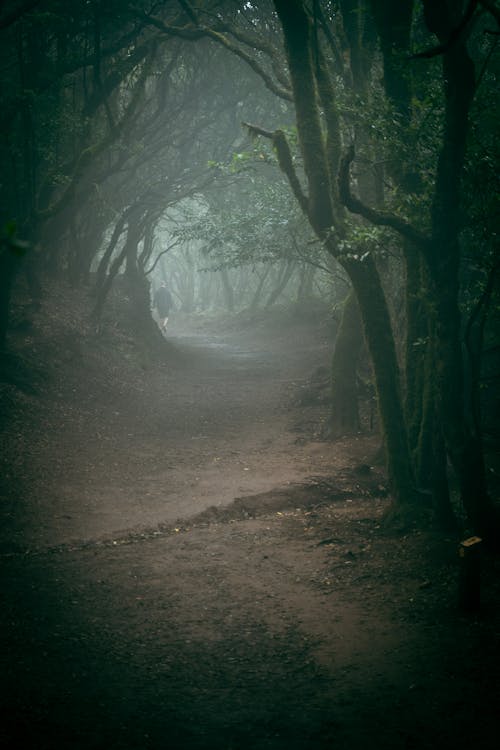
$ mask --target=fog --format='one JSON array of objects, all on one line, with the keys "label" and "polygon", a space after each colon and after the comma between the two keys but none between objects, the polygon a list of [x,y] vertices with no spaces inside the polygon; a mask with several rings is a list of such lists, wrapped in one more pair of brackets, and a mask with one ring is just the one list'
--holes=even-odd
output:
[{"label": "fog", "polygon": [[0,546],[3,577],[0,736],[6,747],[40,750],[379,750],[496,747],[500,674],[498,641],[500,517],[498,178],[499,13],[495,2],[358,0],[5,0],[0,6]]}]

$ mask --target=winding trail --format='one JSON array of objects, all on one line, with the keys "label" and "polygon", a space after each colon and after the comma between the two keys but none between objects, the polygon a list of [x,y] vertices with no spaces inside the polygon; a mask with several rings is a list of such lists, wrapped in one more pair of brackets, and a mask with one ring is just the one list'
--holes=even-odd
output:
[{"label": "winding trail", "polygon": [[[378,439],[369,435],[328,444],[310,438],[325,406],[306,406],[310,375],[328,361],[330,346],[324,332],[312,325],[272,325],[221,332],[187,329],[178,322],[169,329],[166,365],[138,363],[137,353],[122,340],[113,349],[57,338],[47,378],[38,382],[39,395],[20,394],[7,427],[10,440],[9,462],[0,454],[2,601],[0,668],[0,744],[8,748],[92,750],[412,750],[473,747],[489,750],[498,732],[499,641],[498,562],[484,591],[485,608],[481,619],[458,618],[455,610],[456,546],[454,540],[419,531],[389,535],[380,526],[387,501],[379,495],[381,475],[375,466],[358,478],[355,466],[369,462]],[[246,513],[232,500],[243,495],[260,504],[256,514]]]},{"label": "winding trail", "polygon": [[132,386],[116,373],[116,381],[103,382],[88,376],[69,384],[64,377],[49,390],[49,416],[34,418],[30,442],[23,446],[23,476],[37,479],[34,484],[36,517],[25,525],[21,516],[18,533],[30,547],[40,548],[80,540],[96,539],[191,517],[211,506],[224,506],[239,496],[259,493],[303,480],[307,475],[329,471],[320,446],[303,446],[292,431],[293,401],[315,369],[327,363],[330,345],[324,330],[299,322],[271,326],[272,318],[262,322],[261,327],[219,332],[215,329],[193,330],[183,319],[171,322],[166,343],[170,351],[166,365],[148,368]]}]

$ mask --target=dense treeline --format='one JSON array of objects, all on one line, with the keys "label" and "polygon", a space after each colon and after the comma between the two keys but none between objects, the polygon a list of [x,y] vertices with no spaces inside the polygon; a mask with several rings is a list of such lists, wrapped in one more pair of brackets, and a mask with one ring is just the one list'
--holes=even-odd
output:
[{"label": "dense treeline", "polygon": [[[8,304],[12,282],[21,267],[19,256],[30,249],[22,270],[28,273],[33,295],[39,295],[39,282],[44,273],[62,274],[75,286],[92,281],[95,296],[94,313],[98,319],[114,278],[122,274],[144,328],[151,322],[146,277],[154,263],[156,227],[167,210],[206,188],[218,177],[213,165],[227,160],[242,141],[241,120],[250,112],[270,111],[270,103],[263,98],[259,83],[238,60],[228,69],[226,55],[196,35],[197,44],[164,35],[134,4],[131,10],[124,4],[42,2],[29,7],[19,2],[2,21],[3,72],[7,84],[3,90],[2,161],[2,204],[4,208],[4,250],[2,254],[2,315],[0,321],[3,340],[7,326]],[[166,3],[164,19],[175,25],[181,10],[176,3]]]},{"label": "dense treeline", "polygon": [[[2,89],[1,201],[4,211],[1,259],[1,339],[5,339],[11,289],[22,266],[35,298],[44,273],[62,274],[73,284],[92,283],[94,316],[98,319],[113,281],[120,273],[144,328],[150,325],[149,282],[153,270],[164,271],[169,252],[182,253],[194,246],[206,273],[216,270],[228,310],[234,303],[239,268],[252,267],[257,275],[248,303],[260,298],[266,279],[274,278],[264,305],[293,279],[294,296],[340,293],[346,300],[333,361],[334,432],[357,428],[356,373],[363,350],[371,359],[396,517],[413,517],[432,510],[438,523],[451,527],[463,508],[470,530],[494,538],[498,525],[485,468],[484,403],[493,408],[495,379],[495,324],[498,320],[498,110],[495,106],[500,10],[491,0],[338,0],[280,0],[257,2],[75,2],[8,2],[0,14]],[[461,503],[454,502],[450,481],[457,482]],[[485,356],[489,358],[488,382],[482,377]]]}]

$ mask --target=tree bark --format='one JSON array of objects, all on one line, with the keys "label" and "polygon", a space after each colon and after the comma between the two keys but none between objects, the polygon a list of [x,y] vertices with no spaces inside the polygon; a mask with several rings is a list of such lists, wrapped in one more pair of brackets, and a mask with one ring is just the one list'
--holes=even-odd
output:
[{"label": "tree bark", "polygon": [[[339,255],[337,244],[328,236],[336,222],[333,210],[333,201],[336,189],[331,182],[328,167],[330,163],[322,131],[321,118],[316,96],[317,85],[312,58],[310,24],[302,2],[298,0],[273,0],[283,29],[295,103],[299,141],[309,190],[307,213],[311,225],[319,237],[324,240],[328,250],[337,257],[349,275],[358,300],[367,344],[373,363],[379,407],[387,453],[388,472],[392,495],[397,506],[406,506],[415,500],[414,480],[403,411],[399,369],[388,308],[374,260],[370,255],[362,263]],[[338,128],[338,117],[327,118],[327,128]],[[334,132],[330,140],[338,140],[339,134]],[[321,75],[327,75],[323,68]]]},{"label": "tree bark", "polygon": [[403,409],[399,368],[389,313],[383,290],[375,266],[374,260],[370,256],[362,262],[356,261],[342,262],[348,272],[355,290],[363,322],[366,341],[373,365],[378,403],[386,450],[388,472],[392,495],[397,507],[407,506],[416,500],[415,485]]},{"label": "tree bark", "polygon": [[266,308],[272,307],[277,301],[286,288],[290,280],[294,270],[295,265],[293,261],[287,260],[289,261],[284,261],[279,271],[277,281],[266,302]]},{"label": "tree bark", "polygon": [[[443,54],[443,80],[445,99],[445,114],[442,147],[439,157],[432,213],[432,243],[426,258],[433,285],[432,293],[436,311],[436,372],[439,391],[439,404],[447,450],[460,482],[461,498],[473,531],[480,535],[499,538],[499,525],[487,491],[484,461],[480,439],[470,430],[465,417],[464,371],[459,300],[461,181],[465,155],[469,113],[475,91],[475,71],[464,40],[458,38]],[[442,44],[446,44],[461,18],[462,3],[424,0],[424,8],[429,29],[435,33]]]}]

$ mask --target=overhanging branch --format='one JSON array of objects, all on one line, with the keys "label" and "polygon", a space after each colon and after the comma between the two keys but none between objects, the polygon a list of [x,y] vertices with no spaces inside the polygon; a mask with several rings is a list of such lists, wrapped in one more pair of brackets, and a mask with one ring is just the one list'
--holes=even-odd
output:
[{"label": "overhanging branch", "polygon": [[292,92],[276,81],[272,77],[257,60],[254,56],[230,40],[222,33],[214,28],[203,26],[185,26],[181,27],[168,24],[156,17],[138,11],[135,15],[145,23],[153,26],[165,34],[191,41],[195,41],[205,37],[211,39],[222,46],[245,62],[262,80],[268,89],[277,96],[288,101],[293,101]]},{"label": "overhanging branch", "polygon": [[243,126],[247,128],[251,136],[261,136],[271,140],[276,151],[279,165],[281,169],[286,176],[296,198],[305,214],[309,216],[309,199],[303,190],[293,164],[293,160],[289,145],[285,133],[281,130],[269,131],[257,125],[243,122]]},{"label": "overhanging branch", "polygon": [[170,251],[179,244],[181,240],[178,237],[174,242],[169,245],[166,249],[159,253],[151,267],[146,271],[144,273],[145,276],[149,275],[155,268],[159,261],[161,257]]},{"label": "overhanging branch", "polygon": [[468,25],[472,18],[477,7],[479,0],[470,0],[463,17],[461,21],[452,31],[447,41],[437,46],[419,53],[414,54],[410,57],[413,59],[424,58],[430,58],[445,54],[462,38]]},{"label": "overhanging branch", "polygon": [[378,226],[386,226],[394,230],[420,248],[427,250],[429,244],[429,240],[427,236],[417,230],[405,220],[395,215],[376,210],[366,205],[360,200],[352,194],[350,184],[350,167],[355,155],[355,150],[353,144],[343,156],[341,160],[338,180],[339,196],[342,203],[350,212],[361,216],[366,219],[371,223]]}]

